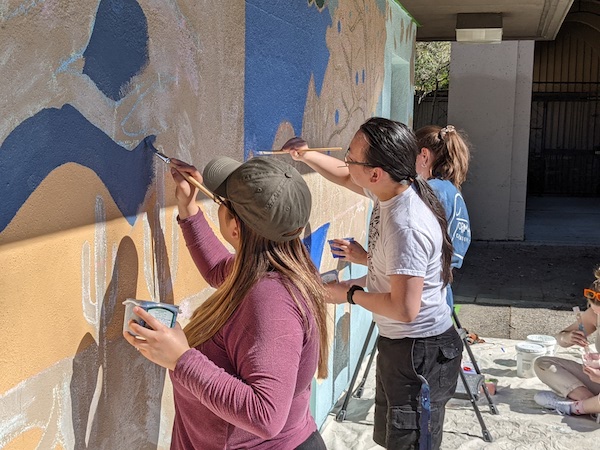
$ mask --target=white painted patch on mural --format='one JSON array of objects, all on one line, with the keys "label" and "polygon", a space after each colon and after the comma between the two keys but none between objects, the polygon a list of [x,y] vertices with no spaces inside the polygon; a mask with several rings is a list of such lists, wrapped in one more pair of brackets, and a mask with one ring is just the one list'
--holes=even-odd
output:
[{"label": "white painted patch on mural", "polygon": [[25,433],[36,428],[41,430],[42,438],[37,448],[41,449],[64,448],[74,448],[74,441],[70,389],[70,383],[72,375],[72,359],[68,358],[57,362],[47,369],[20,383],[0,396],[0,448],[3,448]]}]

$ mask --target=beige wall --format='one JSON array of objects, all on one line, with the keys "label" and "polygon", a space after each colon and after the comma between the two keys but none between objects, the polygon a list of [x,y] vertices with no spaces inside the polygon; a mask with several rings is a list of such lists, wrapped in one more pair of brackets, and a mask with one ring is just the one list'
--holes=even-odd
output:
[{"label": "beige wall", "polygon": [[523,240],[525,211],[533,59],[534,41],[511,41],[498,44],[452,44],[448,109],[448,122],[465,131],[468,135],[473,146],[472,161],[468,180],[463,186],[463,193],[469,209],[473,238],[479,240]]}]

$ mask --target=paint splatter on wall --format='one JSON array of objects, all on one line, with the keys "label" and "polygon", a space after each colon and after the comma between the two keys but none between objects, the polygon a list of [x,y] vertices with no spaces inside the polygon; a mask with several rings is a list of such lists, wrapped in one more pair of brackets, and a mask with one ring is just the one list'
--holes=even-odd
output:
[{"label": "paint splatter on wall", "polygon": [[[200,5],[187,0],[178,3],[128,0],[24,1],[1,5],[0,96],[0,194],[4,200],[0,214],[0,298],[4,312],[0,319],[0,338],[4,347],[0,370],[0,448],[168,448],[173,409],[169,383],[164,371],[133,352],[121,336],[124,299],[131,297],[179,304],[189,314],[211,291],[195,270],[178,230],[170,173],[143,148],[142,139],[153,134],[166,153],[201,167],[214,156],[223,154],[239,159],[251,157],[253,150],[279,145],[294,134],[301,134],[314,144],[346,146],[358,126],[371,114],[385,114],[381,99],[391,95],[385,70],[392,51],[411,61],[415,27],[397,5],[371,0],[357,2],[298,0],[288,3],[228,0]],[[314,210],[305,240],[313,259],[324,272],[337,266],[324,247],[327,237],[351,234],[365,243],[368,204],[302,169],[314,194]],[[332,359],[333,377],[315,388],[312,408],[320,422],[347,383],[371,316],[339,307],[332,310],[335,338]],[[216,223],[216,207],[206,200],[201,208]],[[339,265],[346,277],[358,269]],[[390,50],[391,37],[400,44]]]}]

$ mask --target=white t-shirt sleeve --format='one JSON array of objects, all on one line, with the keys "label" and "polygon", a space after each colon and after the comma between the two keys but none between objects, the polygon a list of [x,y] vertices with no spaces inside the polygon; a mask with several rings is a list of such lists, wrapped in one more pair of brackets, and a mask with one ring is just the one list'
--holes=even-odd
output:
[{"label": "white t-shirt sleeve", "polygon": [[386,275],[405,275],[421,277],[425,277],[433,249],[432,241],[422,233],[416,230],[409,228],[403,228],[388,236],[386,247],[389,251],[386,252]]}]

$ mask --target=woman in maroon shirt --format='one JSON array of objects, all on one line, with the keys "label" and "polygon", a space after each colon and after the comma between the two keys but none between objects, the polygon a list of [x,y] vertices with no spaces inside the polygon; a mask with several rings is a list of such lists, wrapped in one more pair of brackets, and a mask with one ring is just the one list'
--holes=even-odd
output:
[{"label": "woman in maroon shirt", "polygon": [[[325,294],[318,272],[299,238],[309,218],[311,206],[310,191],[300,174],[291,166],[272,158],[254,158],[242,164],[224,156],[208,163],[203,178],[195,168],[177,160],[172,160],[180,225],[190,253],[203,277],[216,290],[195,312],[183,331],[177,323],[175,328],[167,328],[139,308],[134,311],[154,329],[147,329],[133,323],[129,327],[146,340],[139,340],[124,332],[125,338],[150,360],[170,370],[176,411],[171,445],[173,449],[326,449],[309,409],[311,384],[314,375],[326,378],[328,357]],[[214,234],[195,201],[197,189],[185,180],[181,173],[186,173],[207,186],[220,204],[218,211],[220,234],[236,250],[233,256]]]}]

